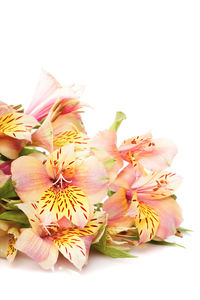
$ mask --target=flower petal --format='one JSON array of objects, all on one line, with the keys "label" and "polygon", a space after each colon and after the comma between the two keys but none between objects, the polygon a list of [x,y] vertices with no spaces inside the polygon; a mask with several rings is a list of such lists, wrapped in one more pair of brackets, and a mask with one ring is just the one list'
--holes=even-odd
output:
[{"label": "flower petal", "polygon": [[108,175],[102,163],[97,160],[98,159],[93,156],[88,157],[90,158],[86,158],[76,165],[73,180],[73,184],[79,187],[86,195],[88,199],[89,203],[93,204],[99,202],[101,202],[105,197],[107,193],[107,188],[109,181]]},{"label": "flower petal", "polygon": [[103,204],[103,209],[107,214],[108,212],[108,225],[111,226],[122,227],[120,226],[126,227],[130,227],[133,223],[133,219],[126,215],[127,212],[129,207],[128,202],[126,198],[126,190],[123,188],[119,188],[117,192],[107,199]]},{"label": "flower petal", "polygon": [[147,169],[152,171],[161,170],[166,168],[169,167],[173,159],[177,153],[177,148],[174,143],[166,139],[154,139],[151,144],[152,145],[154,146],[150,146],[142,152],[137,154],[137,159],[143,167]]},{"label": "flower petal", "polygon": [[131,188],[131,187],[135,181],[138,175],[137,174],[134,167],[130,164],[129,165],[122,169],[122,170],[117,177],[113,184],[116,186],[122,187],[127,189]]},{"label": "flower petal", "polygon": [[45,166],[48,174],[52,179],[57,179],[58,175],[59,176],[62,172],[65,177],[71,177],[74,173],[74,169],[73,165],[75,161],[74,146],[73,144],[69,144],[57,150],[50,154],[48,158]]},{"label": "flower petal", "polygon": [[31,139],[31,134],[30,132],[32,128],[33,127],[39,124],[38,123],[35,118],[31,117],[33,116],[26,115],[22,113],[13,112],[0,117],[0,132],[17,139],[24,139],[30,141]]},{"label": "flower petal", "polygon": [[183,220],[182,216],[181,209],[176,200],[175,201],[172,197],[168,197],[163,199],[157,200],[144,200],[144,202],[148,204],[150,206],[155,210],[159,217],[159,226],[157,231],[156,236],[162,239],[168,238],[167,237],[175,234],[176,230],[180,225]]},{"label": "flower petal", "polygon": [[133,217],[135,221],[135,226],[137,227],[140,238],[139,243],[143,243],[147,242],[153,238],[156,235],[157,229],[159,225],[159,217],[156,211],[150,206],[145,203],[137,201],[137,192],[135,192],[132,198],[131,202],[127,215]]},{"label": "flower petal", "polygon": [[71,130],[66,130],[66,131],[59,134],[54,137],[54,146],[59,147],[61,147],[69,144],[74,143],[75,147],[83,149],[83,150],[88,148],[88,145],[89,139],[86,134],[83,133],[78,131],[77,128],[72,126]]},{"label": "flower petal", "polygon": [[52,185],[52,181],[49,179],[44,166],[41,161],[33,157],[27,156],[23,156],[13,161],[11,167],[12,179],[15,183],[15,189],[17,193],[23,202],[35,202],[39,200],[42,194],[48,187]]},{"label": "flower petal", "polygon": [[7,157],[7,158],[12,159],[16,159],[19,155],[20,151],[24,148],[23,147],[24,142],[5,135],[0,136],[0,153]]},{"label": "flower petal", "polygon": [[[46,268],[51,268],[52,266],[55,262],[55,257],[54,255],[51,254],[52,248],[53,247],[54,254],[55,252],[53,245],[53,243],[50,239],[46,238],[42,238],[37,235],[32,229],[25,229],[20,235],[15,245],[16,249],[17,249],[24,253],[33,259],[37,262],[41,264],[43,263]],[[44,264],[47,263],[48,261],[48,265]],[[54,258],[54,259],[52,259],[52,255]]]},{"label": "flower petal", "polygon": [[[43,106],[48,104],[44,101],[56,90],[60,87],[62,87],[60,85],[54,77],[50,74],[44,70],[42,70],[40,78],[38,83],[36,89],[34,97],[27,110],[26,111],[27,114],[30,114],[37,117],[37,115],[42,107]],[[40,122],[40,117],[39,120]]]},{"label": "flower petal", "polygon": [[146,176],[140,177],[136,180],[132,186],[133,190],[137,189],[138,193],[138,198],[145,199],[159,199],[167,197],[173,194],[180,184],[181,182],[181,177],[175,173],[163,171],[159,171],[161,172],[154,172]]},{"label": "flower petal", "polygon": [[54,220],[57,221],[65,217],[74,224],[80,227],[84,227],[88,221],[89,215],[89,204],[86,196],[83,191],[82,191],[76,186],[70,185],[64,189],[58,188],[53,186],[46,190],[42,195],[40,199],[39,204],[40,215],[50,212],[54,215]]},{"label": "flower petal", "polygon": [[83,239],[81,238],[77,235],[72,232],[67,232],[63,232],[63,234],[61,234],[56,238],[54,240],[55,245],[57,246],[59,250],[63,255],[65,257],[72,263],[73,263],[80,271],[85,263],[86,263],[87,259],[86,253],[87,255],[86,247]]}]

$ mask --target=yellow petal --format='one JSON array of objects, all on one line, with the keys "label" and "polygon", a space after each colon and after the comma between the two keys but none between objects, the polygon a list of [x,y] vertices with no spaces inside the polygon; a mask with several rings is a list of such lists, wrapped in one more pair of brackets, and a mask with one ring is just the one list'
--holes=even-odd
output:
[{"label": "yellow petal", "polygon": [[59,250],[63,255],[65,257],[71,262],[80,270],[81,270],[83,266],[86,262],[87,260],[86,253],[86,249],[84,241],[77,235],[72,232],[72,233],[67,232],[69,233],[66,234],[64,233],[56,238],[54,240],[55,245],[57,246]]},{"label": "yellow petal", "polygon": [[140,238],[139,243],[144,243],[150,241],[155,235],[157,231],[159,224],[159,217],[155,210],[149,206],[144,203],[138,201],[137,198],[137,192],[135,192],[132,198],[132,199],[127,215],[135,218],[135,226],[137,227],[139,235]]},{"label": "yellow petal", "polygon": [[59,220],[64,216],[70,221],[77,226],[84,227],[88,221],[89,211],[89,204],[86,196],[84,192],[75,186],[69,186],[64,189],[58,188],[52,186],[43,193],[40,199],[39,203],[40,215],[46,212],[52,212],[54,215],[55,221]]}]

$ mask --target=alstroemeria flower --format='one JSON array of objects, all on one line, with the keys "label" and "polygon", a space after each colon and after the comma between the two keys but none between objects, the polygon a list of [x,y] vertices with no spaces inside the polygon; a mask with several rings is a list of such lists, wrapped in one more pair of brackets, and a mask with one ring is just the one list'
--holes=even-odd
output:
[{"label": "alstroemeria flower", "polygon": [[79,111],[82,105],[78,100],[82,93],[83,87],[79,86],[77,87],[73,85],[64,87],[62,87],[52,75],[43,70],[40,79],[36,88],[35,94],[34,98],[26,111],[26,113],[35,117],[39,122],[45,118],[48,114],[55,103],[59,100],[62,105],[62,110],[61,114],[74,114],[77,119],[80,119]]},{"label": "alstroemeria flower", "polygon": [[33,228],[24,229],[18,239],[15,247],[29,256],[41,265],[44,269],[49,269],[53,267],[57,260],[59,251],[63,254],[63,256],[76,266],[80,271],[87,262],[90,246],[97,233],[105,222],[105,215],[99,212],[95,213],[83,229],[76,227],[72,228],[69,224],[69,228],[62,228],[62,224],[52,224],[54,223],[46,224],[42,223],[40,213],[36,204],[24,203],[17,206],[24,211],[28,217]]},{"label": "alstroemeria flower", "polygon": [[177,149],[175,145],[170,141],[166,139],[153,139],[151,133],[149,133],[144,135],[138,136],[124,141],[119,148],[119,151],[122,158],[132,164],[136,169],[140,173],[146,169],[153,171],[161,170],[167,168],[171,163],[174,157],[177,153]]},{"label": "alstroemeria flower", "polygon": [[64,107],[59,99],[53,106],[47,116],[44,122],[38,130],[36,130],[32,137],[33,143],[34,145],[42,147],[46,149],[51,152],[59,147],[62,147],[69,144],[74,143],[77,148],[84,149],[88,145],[89,139],[86,134],[79,114],[74,111],[70,113],[62,114]]},{"label": "alstroemeria flower", "polygon": [[7,258],[8,262],[11,263],[13,262],[17,253],[17,249],[15,247],[16,242],[17,238],[19,235],[19,228],[15,226],[13,222],[5,221],[0,220],[0,257],[5,258]]},{"label": "alstroemeria flower", "polygon": [[[129,165],[121,171],[117,178],[113,187],[118,192],[105,201],[103,209],[111,215],[113,214],[123,220],[123,218],[133,218],[135,226],[137,227],[140,238],[139,243],[147,242],[156,236],[162,239],[164,239],[176,233],[176,229],[182,221],[181,211],[179,206],[172,196],[179,185],[181,180],[179,176],[174,173],[164,171],[156,172],[143,176],[138,177],[134,168],[132,165]],[[119,193],[118,188],[121,187],[123,192]],[[113,201],[115,197],[115,205],[112,205]],[[120,214],[122,210],[124,214]]]},{"label": "alstroemeria flower", "polygon": [[93,204],[102,201],[106,195],[108,182],[108,176],[103,165],[93,156],[81,158],[77,157],[77,154],[74,150],[74,145],[70,144],[51,153],[46,162],[43,163],[39,160],[33,157],[22,156],[13,162],[11,167],[12,175],[12,179],[15,183],[15,190],[23,202],[38,202],[41,216],[51,214],[54,221],[60,220],[62,217],[66,217],[72,223],[80,227],[84,227],[88,221],[93,211]]},{"label": "alstroemeria flower", "polygon": [[23,114],[18,112],[11,107],[0,101],[0,153],[9,158],[13,159],[17,158],[19,153],[23,147],[23,141],[31,141],[31,129],[38,124],[34,117]]}]

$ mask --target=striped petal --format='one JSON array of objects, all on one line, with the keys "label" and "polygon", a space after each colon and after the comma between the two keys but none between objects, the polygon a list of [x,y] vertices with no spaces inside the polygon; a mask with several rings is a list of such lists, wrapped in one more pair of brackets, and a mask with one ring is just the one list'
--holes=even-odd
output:
[{"label": "striped petal", "polygon": [[70,185],[64,189],[58,188],[53,186],[46,190],[42,195],[40,199],[39,204],[40,215],[50,212],[54,215],[54,220],[57,221],[65,217],[71,222],[77,226],[84,227],[88,221],[90,207],[85,193],[76,186]]},{"label": "striped petal", "polygon": [[48,174],[52,179],[57,179],[61,173],[67,178],[71,178],[73,176],[74,172],[74,167],[75,157],[74,150],[74,146],[73,144],[69,144],[57,150],[50,154],[48,158],[45,166]]},{"label": "striped petal", "polygon": [[100,228],[105,222],[105,214],[100,212],[96,212],[93,217],[83,229],[77,228],[73,229],[69,229],[63,230],[60,234],[59,231],[55,239],[54,237],[54,242],[58,248],[61,253],[80,270],[81,270],[84,264],[86,264],[89,251],[91,243],[93,238],[97,233]]},{"label": "striped petal", "polygon": [[73,126],[71,130],[67,130],[55,136],[54,137],[54,146],[59,147],[61,147],[69,144],[74,143],[75,147],[78,148],[84,149],[88,147],[89,139],[86,134],[83,133],[78,131],[76,127]]},{"label": "striped petal", "polygon": [[32,117],[21,113],[15,113],[13,112],[0,117],[0,132],[5,134],[11,137],[19,139],[24,139],[30,141],[31,139],[31,130],[34,126],[38,125],[38,123],[35,118]]},{"label": "striped petal", "polygon": [[164,169],[168,167],[177,153],[177,149],[175,145],[170,141],[166,139],[152,139],[152,133],[148,133],[144,135],[131,138],[132,139],[125,140],[119,148],[120,153],[123,158],[124,159],[133,164],[137,169],[142,167],[152,171],[156,171]]},{"label": "striped petal", "polygon": [[140,177],[136,180],[132,186],[132,189],[135,190],[137,189],[139,199],[159,199],[167,197],[173,194],[174,194],[175,191],[179,186],[181,182],[181,177],[175,173],[163,171],[159,171],[161,172],[154,172],[146,176]]},{"label": "striped petal", "polygon": [[87,255],[85,243],[82,238],[81,238],[77,235],[73,233],[66,233],[68,234],[63,233],[56,238],[54,239],[54,243],[62,254],[66,258],[72,263],[80,270],[81,270],[84,264],[85,264],[87,260],[86,253]]},{"label": "striped petal", "polygon": [[131,201],[130,207],[127,213],[127,215],[133,217],[135,221],[135,226],[137,227],[139,235],[140,238],[139,243],[144,243],[150,241],[156,234],[159,224],[159,217],[157,213],[153,208],[146,204],[137,200],[137,193],[134,193],[134,194]]}]

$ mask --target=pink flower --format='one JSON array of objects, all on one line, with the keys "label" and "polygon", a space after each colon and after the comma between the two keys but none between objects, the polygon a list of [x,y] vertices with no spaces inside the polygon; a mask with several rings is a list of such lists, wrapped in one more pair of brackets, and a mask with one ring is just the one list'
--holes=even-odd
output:
[{"label": "pink flower", "polygon": [[111,189],[118,191],[105,201],[103,208],[109,215],[108,223],[116,225],[116,224],[129,222],[134,221],[135,226],[137,227],[140,239],[139,243],[147,242],[156,236],[162,239],[164,239],[171,235],[175,234],[177,228],[182,221],[181,211],[179,206],[172,196],[179,185],[181,180],[179,176],[174,173],[164,171],[154,172],[147,175],[138,177],[133,165],[129,165],[122,170],[116,179]]},{"label": "pink flower", "polygon": [[105,222],[105,218],[104,214],[96,212],[92,217],[92,218],[83,229],[76,227],[73,228],[69,225],[63,228],[61,223],[53,224],[55,223],[42,223],[40,213],[36,204],[26,203],[17,205],[27,215],[31,224],[32,228],[24,229],[17,240],[15,247],[29,256],[41,265],[45,269],[49,269],[53,267],[57,260],[59,251],[60,253],[80,270],[82,269],[83,265],[87,263],[88,256],[91,243],[100,228]]},{"label": "pink flower", "polygon": [[171,141],[164,139],[152,139],[152,135],[153,134],[149,133],[144,135],[135,137],[124,141],[119,148],[120,153],[122,158],[132,164],[136,169],[139,173],[143,173],[144,169],[147,169],[152,171],[156,171],[164,169],[169,167],[174,157],[177,153],[177,149],[175,145]]},{"label": "pink flower", "polygon": [[46,162],[43,163],[39,160],[33,157],[23,156],[14,161],[11,168],[12,174],[12,179],[15,183],[15,190],[23,202],[38,202],[38,206],[40,210],[40,214],[43,218],[43,220],[50,215],[51,215],[53,221],[57,221],[65,217],[74,224],[80,227],[84,227],[93,213],[93,204],[102,201],[106,195],[108,182],[107,174],[103,166],[94,156],[80,158],[74,150],[74,145],[71,144],[58,149],[49,155]]}]

